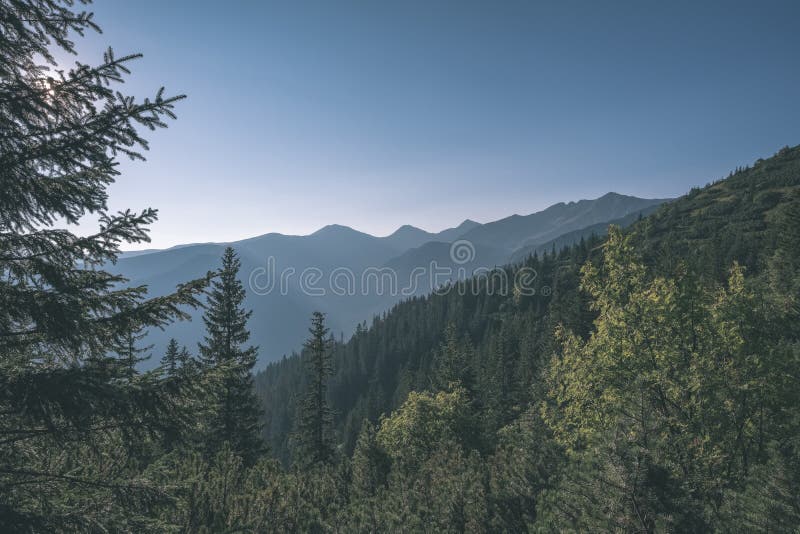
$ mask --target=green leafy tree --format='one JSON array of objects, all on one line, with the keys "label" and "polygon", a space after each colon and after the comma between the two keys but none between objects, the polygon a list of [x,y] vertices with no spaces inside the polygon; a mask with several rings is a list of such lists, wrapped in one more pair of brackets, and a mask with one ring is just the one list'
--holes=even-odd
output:
[{"label": "green leafy tree", "polygon": [[490,508],[487,495],[485,463],[476,451],[467,454],[459,445],[443,444],[431,452],[413,471],[396,471],[391,473],[387,490],[382,493],[377,512],[377,531],[398,532],[466,532],[485,533],[492,532],[489,527]]},{"label": "green leafy tree", "polygon": [[489,483],[488,494],[493,512],[491,518],[492,530],[496,532],[523,532],[533,530],[542,508],[542,493],[549,488],[551,479],[563,465],[563,457],[534,406],[513,422],[498,432],[496,447],[489,460]]},{"label": "green leafy tree", "polygon": [[720,530],[731,532],[736,531],[759,532],[789,532],[796,531],[800,522],[800,457],[797,439],[779,444],[772,443],[769,458],[765,463],[753,466],[743,486],[728,491],[720,511]]},{"label": "green leafy tree", "polygon": [[377,442],[400,469],[413,470],[437,449],[444,444],[456,444],[469,439],[468,432],[472,428],[469,423],[470,411],[466,391],[459,386],[449,391],[432,394],[428,392],[411,392],[402,406],[388,417],[382,419],[377,436]]},{"label": "green leafy tree", "polygon": [[[698,284],[698,280],[681,270],[672,278],[652,276],[636,256],[629,237],[612,228],[601,265],[585,264],[583,286],[592,296],[598,318],[589,340],[562,332],[562,352],[553,360],[549,377],[551,404],[544,412],[557,440],[574,460],[593,467],[595,474],[589,483],[565,482],[566,492],[586,490],[584,510],[608,510],[603,523],[588,527],[657,530],[671,528],[686,530],[711,528],[721,492],[740,483],[753,463],[763,460],[763,444],[775,429],[769,416],[785,394],[774,389],[780,382],[780,353],[774,352],[755,296],[746,283],[742,269],[734,264],[726,287],[708,289]],[[600,509],[590,503],[602,501],[607,503]]]},{"label": "green leafy tree", "polygon": [[207,447],[212,451],[218,450],[225,442],[229,443],[233,453],[242,457],[250,465],[263,453],[265,446],[261,437],[261,409],[253,389],[252,370],[256,362],[257,347],[244,347],[250,336],[246,323],[252,313],[241,307],[245,297],[244,287],[238,277],[240,261],[231,247],[227,247],[224,252],[218,278],[213,282],[203,318],[207,332],[203,343],[199,344],[202,365],[208,370],[215,402],[208,424]]},{"label": "green leafy tree", "polygon": [[351,466],[352,474],[352,491],[359,496],[374,496],[385,483],[386,478],[389,468],[388,457],[378,443],[375,427],[369,420],[365,420],[362,425],[353,455]]}]

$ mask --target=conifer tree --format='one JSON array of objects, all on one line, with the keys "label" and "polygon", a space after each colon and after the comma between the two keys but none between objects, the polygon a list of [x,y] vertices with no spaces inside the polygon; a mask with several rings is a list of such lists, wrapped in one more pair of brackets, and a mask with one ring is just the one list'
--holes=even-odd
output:
[{"label": "conifer tree", "polygon": [[378,490],[385,482],[386,475],[389,469],[388,457],[377,443],[375,426],[368,420],[364,420],[357,440],[352,459],[352,491],[359,497],[375,495]]},{"label": "conifer tree", "polygon": [[161,364],[165,372],[169,376],[175,376],[179,367],[179,347],[177,341],[172,337],[168,343],[164,356],[161,358]]},{"label": "conifer tree", "polygon": [[223,443],[228,442],[233,452],[241,456],[249,463],[254,462],[264,451],[264,444],[261,435],[261,410],[253,389],[252,370],[256,362],[257,348],[252,346],[244,346],[251,337],[246,324],[252,312],[241,307],[246,294],[238,276],[240,261],[232,247],[227,247],[223,254],[219,278],[214,281],[208,299],[207,308],[203,318],[207,332],[203,343],[199,344],[201,363],[205,368],[211,370],[210,376],[215,377],[215,405],[209,423],[207,445],[211,451],[219,450]]},{"label": "conifer tree", "polygon": [[193,369],[195,363],[196,363],[191,354],[186,346],[182,346],[178,354],[177,359],[178,366],[180,370],[183,374],[190,373]]},{"label": "conifer tree", "polygon": [[140,346],[140,341],[146,337],[146,332],[141,329],[130,327],[123,334],[121,341],[115,351],[119,358],[122,364],[126,366],[129,372],[134,372],[138,364],[150,358],[148,352],[152,349],[153,345]]},{"label": "conifer tree", "polygon": [[295,460],[299,465],[308,466],[331,462],[334,456],[334,449],[332,431],[333,413],[329,406],[327,396],[328,386],[327,382],[333,371],[331,352],[331,341],[328,337],[329,330],[325,325],[325,314],[315,311],[312,315],[310,331],[311,336],[304,345],[306,349],[306,365],[309,378],[307,391],[300,407],[296,427],[296,443]]},{"label": "conifer tree", "polygon": [[[200,409],[204,392],[202,389],[195,389],[196,383],[185,380],[184,367],[180,362],[181,354],[177,341],[172,337],[167,346],[165,353],[160,362],[160,371],[168,388],[176,398],[184,400],[188,410],[197,413]],[[163,451],[173,451],[181,444],[189,443],[197,436],[193,429],[173,428],[166,428],[162,440]]]},{"label": "conifer tree", "polygon": [[784,305],[788,307],[797,306],[797,302],[800,297],[800,278],[797,274],[800,266],[800,191],[795,190],[785,203],[776,210],[774,216],[774,236],[776,247],[768,263],[771,284],[778,294],[784,301]]},{"label": "conifer tree", "polygon": [[474,397],[476,386],[475,373],[472,364],[473,349],[468,339],[460,336],[455,324],[451,323],[446,326],[444,334],[445,338],[436,357],[434,373],[435,384],[438,390],[449,390],[457,386],[463,387],[471,398]]},{"label": "conifer tree", "polygon": [[179,346],[178,341],[172,338],[168,343],[165,353],[160,362],[162,371],[168,378],[177,378],[186,379],[190,378],[197,369],[197,363],[193,358],[186,346]]},{"label": "conifer tree", "polygon": [[[161,88],[152,99],[140,100],[118,91],[136,55],[117,57],[109,48],[99,65],[57,65],[54,57],[75,54],[74,36],[98,29],[90,13],[74,11],[74,2],[63,0],[0,1],[0,296],[0,450],[0,532],[111,531],[135,528],[147,507],[138,505],[156,500],[162,492],[126,467],[142,459],[135,457],[144,436],[185,419],[155,376],[135,373],[111,354],[131,333],[147,327],[160,327],[186,315],[185,305],[194,306],[207,281],[203,279],[180,286],[175,294],[146,300],[146,287],[125,287],[126,279],[104,268],[118,258],[121,243],[148,242],[147,225],[156,219],[156,211],[109,213],[107,188],[119,176],[119,156],[142,160],[141,150],[148,148],[141,131],[165,127],[165,118],[174,118],[173,107],[182,96],[166,97]],[[99,229],[91,235],[76,235],[73,227],[90,212],[99,218]]]}]

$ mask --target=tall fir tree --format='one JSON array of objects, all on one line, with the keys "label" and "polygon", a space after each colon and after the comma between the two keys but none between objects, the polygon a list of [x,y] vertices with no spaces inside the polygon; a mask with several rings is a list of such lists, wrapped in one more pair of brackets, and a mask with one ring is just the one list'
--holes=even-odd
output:
[{"label": "tall fir tree", "polygon": [[437,390],[448,390],[458,386],[463,387],[471,398],[475,397],[476,383],[475,372],[472,361],[474,350],[467,336],[461,336],[455,324],[449,323],[445,329],[443,342],[436,355],[434,371],[434,385]]},{"label": "tall fir tree", "polygon": [[162,371],[166,376],[174,378],[178,377],[185,378],[196,370],[197,364],[186,346],[180,346],[175,338],[171,338],[161,359],[160,364]]},{"label": "tall fir tree", "polygon": [[315,311],[312,315],[309,331],[311,335],[304,345],[306,350],[305,356],[308,375],[308,388],[299,410],[296,426],[295,462],[302,466],[310,466],[332,462],[335,454],[332,429],[333,413],[329,405],[327,397],[329,377],[333,374],[333,367],[331,351],[332,340],[328,337],[329,330],[325,325],[325,314]]},{"label": "tall fir tree", "polygon": [[179,346],[177,341],[175,338],[171,338],[168,344],[164,355],[161,360],[161,365],[165,373],[169,376],[175,376],[180,366],[179,361]]},{"label": "tall fir tree", "polygon": [[256,362],[257,347],[245,346],[250,336],[246,323],[253,312],[243,309],[245,292],[238,275],[241,264],[233,248],[227,247],[224,252],[218,278],[214,280],[208,299],[206,312],[203,317],[207,332],[203,343],[199,344],[201,364],[210,371],[209,375],[213,380],[215,403],[208,425],[207,445],[210,451],[215,452],[228,442],[233,452],[243,457],[247,463],[252,463],[265,451],[265,445],[261,436],[261,408],[253,390],[252,370]]},{"label": "tall fir tree", "polygon": [[196,362],[193,358],[191,354],[186,346],[182,346],[177,356],[178,370],[184,374],[191,373],[194,369]]},{"label": "tall fir tree", "polygon": [[[0,275],[0,430],[0,532],[120,531],[138,528],[163,492],[129,467],[145,462],[138,454],[145,438],[188,417],[178,410],[171,395],[154,374],[138,374],[112,354],[132,333],[148,327],[163,327],[176,318],[187,317],[185,305],[195,306],[207,280],[201,279],[179,287],[174,294],[146,300],[146,287],[127,287],[125,278],[104,268],[117,260],[122,243],[148,242],[147,225],[156,219],[156,210],[108,212],[108,188],[120,173],[119,156],[141,160],[148,143],[141,132],[166,126],[165,119],[174,117],[173,106],[182,96],[166,97],[161,88],[152,99],[140,100],[119,90],[136,55],[118,57],[109,49],[98,65],[55,63],[76,53],[73,38],[98,29],[90,13],[74,10],[75,2],[64,0],[0,1]],[[86,213],[98,218],[100,228],[91,235],[79,235],[73,230]]]},{"label": "tall fir tree", "polygon": [[121,339],[115,351],[119,358],[121,363],[127,368],[128,372],[134,373],[138,364],[147,360],[151,357],[150,351],[154,345],[141,346],[141,341],[146,337],[147,333],[141,328],[133,327],[129,327],[123,334]]}]

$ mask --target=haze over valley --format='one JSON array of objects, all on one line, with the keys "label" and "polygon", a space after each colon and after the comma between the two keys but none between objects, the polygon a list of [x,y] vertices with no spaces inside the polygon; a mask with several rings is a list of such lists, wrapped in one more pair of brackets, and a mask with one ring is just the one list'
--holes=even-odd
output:
[{"label": "haze over valley", "polygon": [[[271,233],[231,243],[205,243],[181,245],[167,249],[123,253],[118,263],[108,268],[129,277],[131,286],[146,285],[151,296],[161,296],[174,291],[176,285],[214,270],[225,247],[232,246],[242,262],[241,272],[246,294],[245,305],[253,311],[251,323],[260,327],[253,330],[252,341],[259,349],[259,367],[301,348],[307,329],[307,320],[312,311],[318,310],[328,314],[330,328],[337,337],[349,338],[358,323],[372,321],[373,316],[386,312],[400,300],[429,293],[436,286],[485,270],[524,260],[526,256],[574,244],[588,237],[605,235],[609,224],[626,226],[655,209],[667,199],[644,199],[612,193],[596,199],[564,202],[525,216],[515,215],[483,224],[468,220],[435,234],[409,225],[404,225],[388,236],[376,237],[345,226],[332,224],[304,237]],[[169,331],[151,330],[146,342],[154,345],[154,354],[162,351],[171,337],[192,348],[202,340],[204,328],[198,311],[193,313],[193,320],[175,324]],[[310,270],[319,270],[319,279],[303,276]],[[464,257],[453,257],[460,251],[451,248],[458,240]],[[142,365],[145,369],[158,362],[147,360]],[[285,290],[281,284],[281,274],[286,281]]]},{"label": "haze over valley", "polygon": [[800,3],[796,0],[571,2],[462,0],[340,1],[96,0],[0,0],[0,534],[433,533],[800,533],[800,68]]}]

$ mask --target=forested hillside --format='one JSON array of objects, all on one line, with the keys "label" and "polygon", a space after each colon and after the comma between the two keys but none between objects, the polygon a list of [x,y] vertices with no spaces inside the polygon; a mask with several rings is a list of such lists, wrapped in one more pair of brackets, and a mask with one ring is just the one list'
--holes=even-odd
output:
[{"label": "forested hillside", "polygon": [[[508,295],[515,288],[503,286],[502,280],[512,280],[517,267],[504,267],[502,276],[490,276],[459,283],[437,294],[413,298],[396,306],[386,313],[361,326],[347,343],[336,343],[333,349],[334,373],[330,385],[330,397],[344,449],[351,452],[363,420],[377,421],[380,416],[390,412],[404,401],[410,391],[432,389],[438,372],[437,361],[445,350],[459,354],[469,381],[484,406],[494,405],[486,420],[499,429],[530,402],[531,386],[536,383],[543,355],[552,351],[552,331],[560,321],[585,332],[592,318],[577,290],[579,267],[591,253],[598,254],[599,240],[592,240],[560,254],[531,258],[524,264],[537,272],[533,296]],[[288,439],[294,420],[296,393],[305,388],[303,357],[295,355],[274,364],[256,375],[256,389],[267,411],[267,433],[272,448],[280,458],[289,461]]]},{"label": "forested hillside", "polygon": [[[441,270],[450,269],[448,279],[463,278],[477,270],[506,264],[514,253],[513,242],[503,245],[496,235],[513,234],[521,241],[542,245],[549,237],[569,233],[558,241],[560,245],[578,242],[583,231],[588,237],[593,229],[604,231],[601,221],[632,222],[644,210],[650,210],[663,200],[608,194],[596,199],[557,204],[532,215],[510,217],[482,225],[469,221],[438,233],[430,233],[405,225],[389,236],[377,237],[340,225],[328,225],[309,235],[300,236],[271,233],[226,244],[210,243],[181,246],[139,254],[123,253],[117,263],[104,266],[112,273],[124,275],[131,286],[146,285],[150,297],[168,295],[179,282],[200,276],[213,268],[226,246],[232,246],[241,260],[247,307],[253,311],[254,343],[258,348],[258,369],[301,347],[307,317],[315,310],[327,313],[330,328],[337,333],[352,334],[359,321],[385,311],[405,296],[429,294],[434,285],[429,274],[434,264]],[[203,338],[199,312],[189,312],[194,320],[175,325],[167,332],[151,328],[144,342],[162,353],[170,338],[176,338],[181,344],[194,345]],[[454,261],[451,255],[451,244],[484,226],[488,228],[468,244],[469,262]],[[426,269],[426,276],[415,278],[414,273],[419,268]],[[150,369],[156,361],[144,361],[143,368]],[[350,283],[353,290],[343,289]],[[621,214],[628,219],[616,219]]]},{"label": "forested hillside", "polygon": [[750,275],[762,271],[767,265],[767,257],[781,245],[781,240],[791,240],[799,228],[787,226],[781,217],[785,217],[786,203],[796,198],[798,183],[798,148],[785,147],[771,158],[758,160],[750,167],[736,170],[727,177],[703,188],[695,188],[679,201],[667,204],[637,228],[637,245],[649,263],[658,260],[665,265],[672,265],[678,261],[690,262],[693,268],[701,270],[718,278],[735,261],[746,267]]},{"label": "forested hillside", "polygon": [[[798,479],[784,479],[792,464],[781,464],[780,479],[747,483],[747,476],[764,476],[762,462],[796,462],[797,403],[790,382],[797,377],[797,280],[800,195],[800,148],[789,149],[664,206],[623,233],[591,239],[553,254],[546,253],[505,269],[512,281],[514,272],[526,266],[538,272],[534,295],[500,294],[494,278],[460,284],[444,294],[411,299],[359,329],[351,341],[334,347],[335,372],[330,382],[330,400],[343,453],[348,456],[364,435],[417,408],[420,392],[460,395],[468,422],[460,441],[465,450],[497,459],[508,439],[528,439],[524,447],[536,456],[534,465],[518,465],[505,475],[532,477],[517,484],[541,484],[542,495],[551,495],[547,522],[610,528],[719,528],[724,503],[716,492],[713,502],[692,502],[700,488],[685,486],[694,466],[684,464],[684,474],[669,472],[681,464],[639,444],[620,452],[620,443],[602,442],[624,458],[588,457],[584,429],[593,425],[589,395],[595,380],[610,380],[608,388],[596,390],[600,400],[625,383],[650,395],[656,389],[663,412],[640,424],[656,434],[650,442],[699,431],[681,454],[711,455],[705,469],[726,469],[701,483],[713,485],[713,492],[733,491],[737,500],[778,498],[751,495],[760,484],[784,484],[763,491],[791,492]],[[256,387],[267,411],[267,435],[275,455],[290,463],[295,395],[306,386],[301,355],[274,364],[256,377]],[[600,470],[630,468],[621,461],[652,461],[640,482],[621,480],[602,483]],[[587,482],[573,477],[597,477],[580,510],[557,508],[559,490],[573,492]],[[643,493],[649,516],[638,526],[629,506],[637,495],[619,494],[613,512],[599,505],[614,490]],[[612,361],[616,358],[644,357],[643,350],[653,351],[657,362],[624,369]],[[513,501],[528,508],[516,511],[532,522],[536,515],[533,495],[524,492]],[[728,451],[713,441],[727,424],[734,425]],[[696,365],[713,365],[702,372],[735,373],[707,384]],[[786,493],[783,512],[796,519],[800,502]],[[607,370],[591,364],[594,350],[611,359]],[[690,398],[697,387],[719,401]],[[613,420],[613,403],[596,416]],[[721,412],[701,413],[716,401]],[[629,325],[606,324],[613,315]],[[611,328],[617,338],[601,340]],[[442,397],[422,397],[433,404]],[[542,448],[556,456],[544,459]],[[775,387],[768,393],[756,388]]]},{"label": "forested hillside", "polygon": [[[147,131],[168,126],[184,96],[136,98],[115,91],[138,55],[118,57],[109,49],[99,64],[52,73],[53,53],[75,53],[71,38],[97,28],[91,16],[60,0],[0,2],[0,188],[0,533],[103,532],[793,532],[800,526],[800,147],[790,148],[666,205],[624,230],[616,227],[561,250],[532,255],[520,263],[440,288],[432,295],[412,298],[360,327],[351,339],[335,341],[325,312],[313,312],[304,351],[252,376],[257,356],[240,257],[233,247],[216,250],[212,269],[158,297],[106,267],[120,259],[122,244],[146,242],[156,210],[108,212],[108,188],[119,176],[119,156],[143,159]],[[143,373],[138,363],[151,351],[142,341],[148,328],[170,329],[193,309],[202,310],[202,342],[190,347],[171,339],[156,368]],[[80,218],[99,213],[98,231],[85,236],[73,232]]]},{"label": "forested hillside", "polygon": [[[470,369],[485,405],[492,403],[496,387],[511,398],[502,398],[503,415],[487,414],[488,418],[500,424],[531,400],[532,387],[538,380],[537,371],[553,352],[555,326],[562,324],[585,336],[595,318],[579,285],[581,266],[590,258],[600,256],[602,228],[590,228],[580,245],[558,249],[555,255],[550,251],[555,245],[548,243],[543,252],[505,269],[504,279],[513,280],[515,271],[524,266],[537,272],[533,295],[522,296],[500,290],[498,276],[462,284],[448,291],[403,302],[387,313],[360,327],[351,341],[335,346],[336,372],[331,383],[331,401],[337,414],[345,450],[351,450],[362,419],[376,420],[398,406],[411,390],[428,389],[432,385],[435,358],[447,341],[448,331],[466,345]],[[691,263],[693,269],[723,283],[731,265],[736,261],[752,275],[762,270],[780,238],[792,232],[775,221],[800,183],[800,163],[797,149],[784,149],[771,159],[758,161],[753,168],[740,170],[723,180],[656,209],[654,214],[638,222],[629,232],[644,261],[660,273],[668,273],[679,264]],[[268,434],[274,450],[286,460],[286,438],[292,426],[293,392],[302,391],[304,374],[299,355],[272,365],[256,376],[256,386],[268,412]],[[506,376],[494,376],[500,370]]]}]

